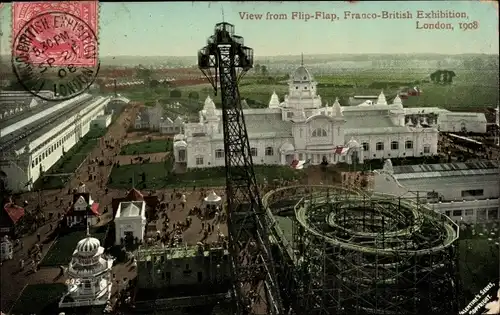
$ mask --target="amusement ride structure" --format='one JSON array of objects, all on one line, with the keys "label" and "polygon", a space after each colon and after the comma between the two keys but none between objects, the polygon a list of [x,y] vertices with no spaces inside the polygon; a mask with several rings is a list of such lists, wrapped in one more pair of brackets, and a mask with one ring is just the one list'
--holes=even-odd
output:
[{"label": "amusement ride structure", "polygon": [[405,199],[362,191],[325,185],[282,187],[269,192],[261,199],[257,185],[246,127],[237,82],[253,65],[253,50],[245,46],[242,37],[234,35],[234,26],[225,22],[216,24],[214,35],[209,37],[207,45],[198,52],[198,65],[215,89],[220,88],[221,92],[225,158],[229,248],[232,262],[234,314],[385,315],[458,315],[459,278],[457,272],[457,254],[456,243],[459,233],[458,226],[447,217],[430,209],[423,198]]},{"label": "amusement ride structure", "polygon": [[[216,93],[219,85],[221,93],[226,177],[226,189],[228,220],[227,219],[229,248],[231,254],[234,285],[233,291],[235,308],[233,314],[283,314],[281,299],[273,264],[265,209],[263,207],[256,181],[248,136],[242,109],[238,86],[238,81],[253,65],[253,50],[245,45],[242,37],[234,34],[234,26],[224,22],[216,24],[214,34],[208,38],[207,45],[198,52],[198,63],[199,67],[211,83]],[[213,75],[210,70],[216,71]]]}]

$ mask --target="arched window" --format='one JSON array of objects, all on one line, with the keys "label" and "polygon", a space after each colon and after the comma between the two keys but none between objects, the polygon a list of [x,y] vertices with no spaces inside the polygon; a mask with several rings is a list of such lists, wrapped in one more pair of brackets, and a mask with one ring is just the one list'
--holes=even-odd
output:
[{"label": "arched window", "polygon": [[376,145],[376,150],[379,151],[383,151],[384,149],[384,143],[382,142],[377,142]]},{"label": "arched window", "polygon": [[391,144],[391,150],[398,150],[399,148],[399,143],[396,141],[392,141]]},{"label": "arched window", "polygon": [[409,140],[408,139],[405,143],[405,149],[413,149],[413,141]]},{"label": "arched window", "polygon": [[362,142],[363,151],[369,151],[369,143],[364,142],[363,144]]},{"label": "arched window", "polygon": [[273,156],[274,154],[274,152],[273,147],[266,147],[265,151],[265,155],[268,156]]},{"label": "arched window", "polygon": [[312,135],[312,137],[326,137],[327,135],[327,134],[326,130],[321,128],[316,128],[318,129],[313,130]]},{"label": "arched window", "polygon": [[251,156],[255,156],[254,157],[258,155],[258,153],[257,148],[251,148],[250,152],[251,150]]},{"label": "arched window", "polygon": [[218,149],[216,150],[215,151],[215,158],[218,159],[224,158],[224,150],[222,149]]}]

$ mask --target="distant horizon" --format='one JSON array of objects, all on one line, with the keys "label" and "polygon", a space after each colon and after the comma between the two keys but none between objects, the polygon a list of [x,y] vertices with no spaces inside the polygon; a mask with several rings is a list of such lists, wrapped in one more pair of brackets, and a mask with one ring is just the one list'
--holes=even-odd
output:
[{"label": "distant horizon", "polygon": [[[342,56],[350,55],[354,56],[371,55],[379,55],[383,56],[398,55],[425,55],[448,56],[452,56],[475,55],[496,56],[500,56],[500,53],[437,53],[433,52],[407,53],[371,53],[334,53],[304,54],[304,57],[313,56],[327,56],[344,55]],[[101,55],[100,57],[150,57],[171,57],[178,58],[197,57],[197,55],[107,55],[103,56]],[[294,54],[286,55],[254,55],[254,58],[277,57],[301,57],[301,54]],[[0,56],[5,57],[11,57],[11,54],[1,54]]]},{"label": "distant horizon", "polygon": [[[182,57],[195,56],[213,33],[215,25],[223,20],[234,25],[236,34],[243,37],[246,45],[254,49],[256,58],[279,56],[338,54],[405,54],[409,51],[413,54],[494,54],[499,52],[498,23],[498,11],[489,3],[477,1],[415,1],[411,2],[391,1],[362,1],[354,3],[343,1],[329,2],[312,1],[308,2],[155,2],[99,3],[99,53],[101,57],[126,56],[157,57],[175,56]],[[6,3],[0,11],[0,31],[5,35],[0,38],[0,54],[8,55],[11,48],[12,3]],[[454,29],[427,29],[437,23]],[[466,31],[463,25],[472,25]]]}]

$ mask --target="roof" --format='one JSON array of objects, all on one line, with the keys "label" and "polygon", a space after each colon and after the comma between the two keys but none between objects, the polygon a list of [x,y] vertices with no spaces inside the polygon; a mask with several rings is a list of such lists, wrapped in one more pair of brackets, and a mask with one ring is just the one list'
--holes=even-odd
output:
[{"label": "roof", "polygon": [[432,113],[437,114],[444,113],[448,113],[451,111],[437,107],[409,107],[404,109],[406,115],[417,114],[428,114]]},{"label": "roof", "polygon": [[261,113],[253,114],[249,114],[245,113],[245,121],[247,128],[248,134],[267,133],[286,133],[291,135],[292,131],[292,122],[288,121],[282,121],[282,113],[273,113],[259,114]]},{"label": "roof", "polygon": [[120,213],[120,217],[137,217],[141,215],[141,208],[136,204],[141,204],[145,201],[140,201],[142,202],[124,202],[120,203],[120,208],[121,206]]},{"label": "roof", "polygon": [[[145,202],[146,206],[150,208],[151,209],[156,209],[157,206],[160,202],[158,196],[154,195],[150,196],[143,196],[143,201]],[[119,198],[113,198],[112,200],[113,218],[116,217],[116,214],[119,206],[121,202],[123,202],[138,201],[136,200],[129,199],[129,195],[125,196],[127,197]]]},{"label": "roof", "polygon": [[136,189],[134,188],[133,188],[128,192],[127,197],[129,201],[144,201],[144,197],[142,193]]},{"label": "roof", "polygon": [[[79,112],[88,107],[95,102],[99,100],[103,101],[105,98],[101,97],[95,97],[88,99],[73,99],[73,103],[63,110],[58,110],[52,113],[48,116],[42,119],[30,122],[30,123],[22,128],[16,130],[1,138],[1,145],[4,145],[8,148],[12,148],[15,150],[23,149],[26,145],[34,142],[58,126],[66,122],[75,116]],[[10,142],[17,137],[19,137],[27,131],[32,133],[19,140],[15,141],[11,144]],[[30,146],[30,151],[34,151],[37,149]],[[34,129],[35,126],[42,126],[38,129]],[[72,126],[67,126],[65,130],[66,130]],[[65,111],[70,108],[72,110]],[[48,120],[53,119],[53,122]]]},{"label": "roof", "polygon": [[67,216],[85,216],[89,215],[94,216],[100,216],[99,207],[99,203],[93,202],[90,207],[91,208],[87,208],[87,211],[75,211],[73,205],[71,206],[70,207],[65,214]]},{"label": "roof", "polygon": [[12,222],[14,224],[15,224],[23,217],[25,213],[24,208],[18,206],[13,203],[8,203],[4,205],[4,210]]},{"label": "roof", "polygon": [[456,163],[429,164],[396,166],[393,167],[395,179],[416,179],[438,177],[463,176],[471,176],[498,175],[499,171],[499,164],[497,161],[483,160],[477,160],[475,161]]},{"label": "roof", "polygon": [[313,81],[313,77],[312,76],[309,72],[304,66],[301,66],[297,68],[293,74],[292,77],[293,82],[308,82]]}]

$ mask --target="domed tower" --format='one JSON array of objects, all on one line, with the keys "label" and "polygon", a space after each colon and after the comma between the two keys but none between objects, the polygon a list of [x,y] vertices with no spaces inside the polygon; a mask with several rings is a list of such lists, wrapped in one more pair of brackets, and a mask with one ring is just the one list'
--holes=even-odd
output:
[{"label": "domed tower", "polygon": [[268,107],[271,108],[278,108],[280,105],[279,98],[275,91],[273,91],[273,93],[269,102]]},{"label": "domed tower", "polygon": [[59,307],[75,307],[93,305],[103,305],[107,303],[111,295],[111,288],[112,284],[111,273],[113,263],[113,259],[103,258],[104,249],[97,238],[91,237],[87,227],[87,236],[78,242],[67,271],[68,273],[68,278],[66,282],[68,290],[59,303]]},{"label": "domed tower", "polygon": [[289,93],[286,99],[286,107],[289,107],[291,111],[301,110],[304,109],[306,113],[307,117],[311,116],[315,109],[320,108],[322,104],[321,98],[317,93],[317,83],[306,67],[304,66],[302,61],[301,67],[300,65],[291,76],[289,83]]},{"label": "domed tower", "polygon": [[204,106],[205,117],[204,122],[206,126],[206,133],[210,135],[212,135],[218,132],[219,120],[220,120],[218,116],[217,116],[215,103],[213,101],[208,95],[207,97]]}]

